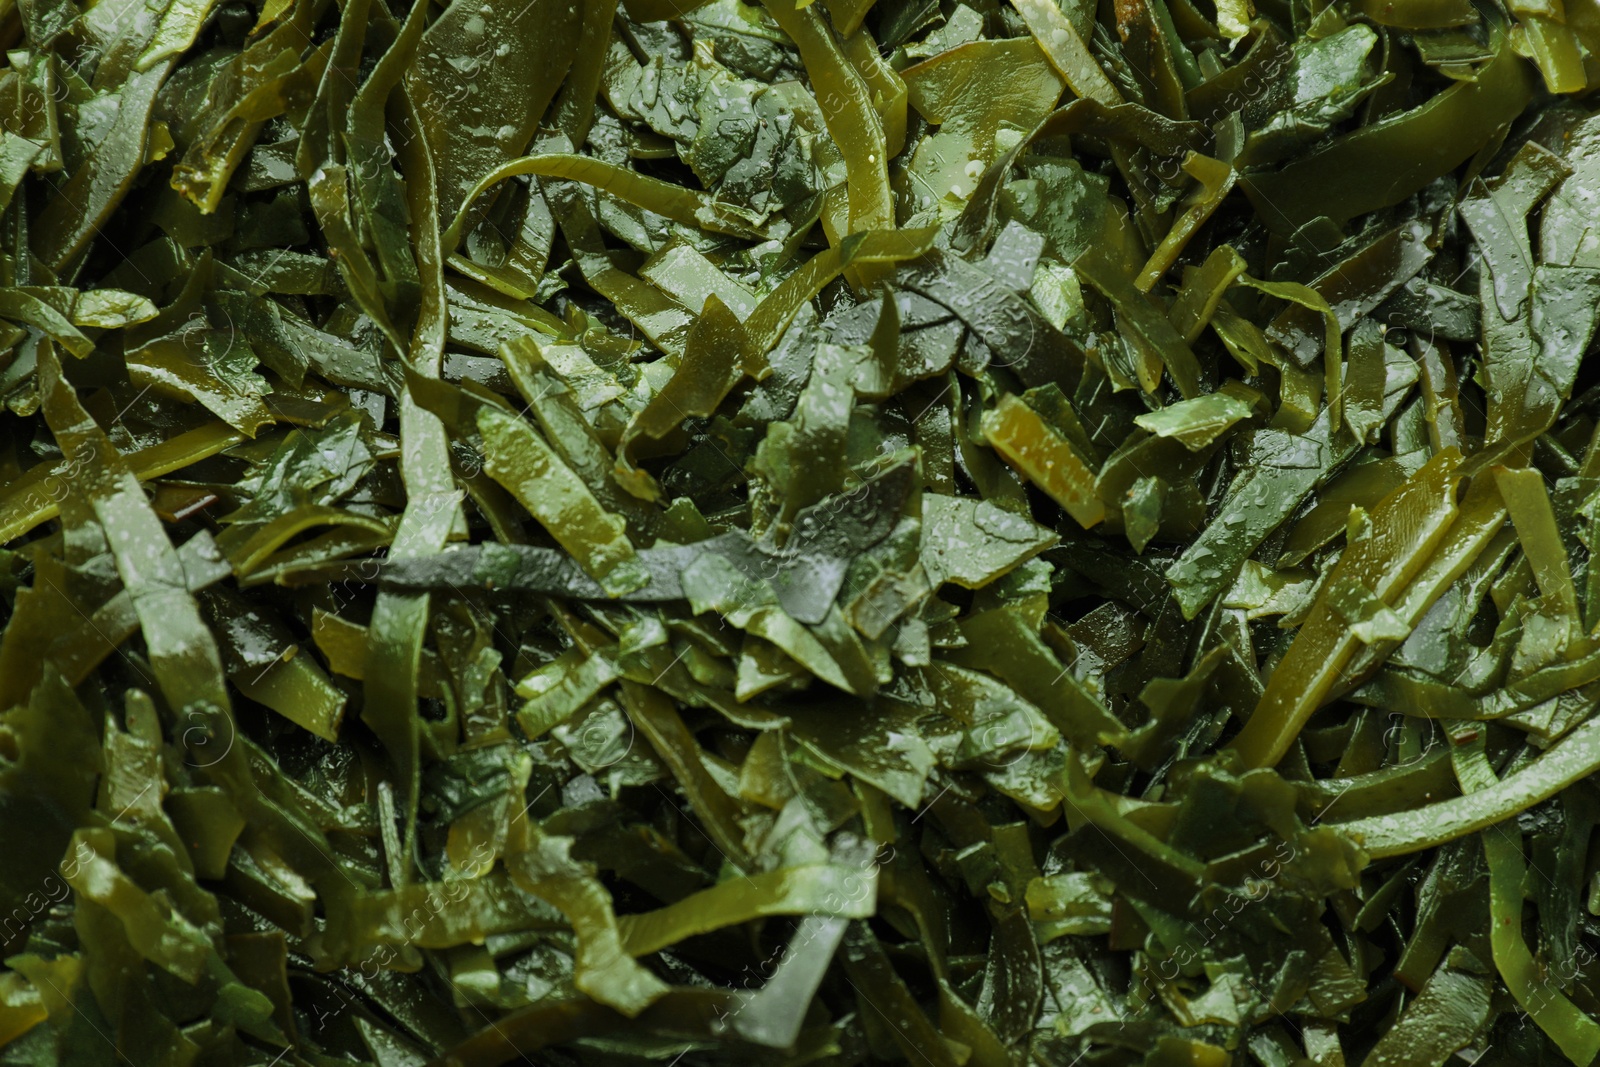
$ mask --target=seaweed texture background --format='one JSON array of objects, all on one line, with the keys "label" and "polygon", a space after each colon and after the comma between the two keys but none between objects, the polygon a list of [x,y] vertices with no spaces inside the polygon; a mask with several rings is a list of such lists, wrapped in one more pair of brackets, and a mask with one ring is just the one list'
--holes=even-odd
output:
[{"label": "seaweed texture background", "polygon": [[911,1064],[915,1067],[1517,1067],[1600,1060],[1600,566],[1600,112],[1600,6],[1579,0],[410,0],[0,0],[0,1067]]}]

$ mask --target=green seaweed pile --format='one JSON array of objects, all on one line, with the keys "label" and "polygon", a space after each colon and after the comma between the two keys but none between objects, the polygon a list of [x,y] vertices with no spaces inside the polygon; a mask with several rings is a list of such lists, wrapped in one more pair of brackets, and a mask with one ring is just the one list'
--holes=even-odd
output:
[{"label": "green seaweed pile", "polygon": [[0,0],[0,984],[0,1067],[908,1064],[912,1067],[1524,1067],[1600,1060],[1600,565],[1600,361],[1600,95],[1600,5],[1577,0],[449,0]]}]

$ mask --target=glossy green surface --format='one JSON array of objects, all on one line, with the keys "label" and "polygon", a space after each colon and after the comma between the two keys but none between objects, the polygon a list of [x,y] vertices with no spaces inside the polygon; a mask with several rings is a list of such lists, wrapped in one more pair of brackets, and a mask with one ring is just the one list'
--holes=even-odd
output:
[{"label": "glossy green surface", "polygon": [[1600,567],[1600,112],[1600,17],[1592,0],[439,0],[0,0],[0,905],[0,1067],[377,1067],[927,1065],[931,1067],[1495,1067],[1600,1062]]}]

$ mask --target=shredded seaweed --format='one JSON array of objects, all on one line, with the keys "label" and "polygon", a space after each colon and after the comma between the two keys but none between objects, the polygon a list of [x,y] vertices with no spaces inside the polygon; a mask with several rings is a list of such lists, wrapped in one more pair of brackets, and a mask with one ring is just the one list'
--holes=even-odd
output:
[{"label": "shredded seaweed", "polygon": [[582,0],[21,0],[0,13],[0,795],[0,1067],[913,1064],[934,1067],[1422,1067],[1600,1063],[1600,372],[1600,15],[1593,0]]}]

